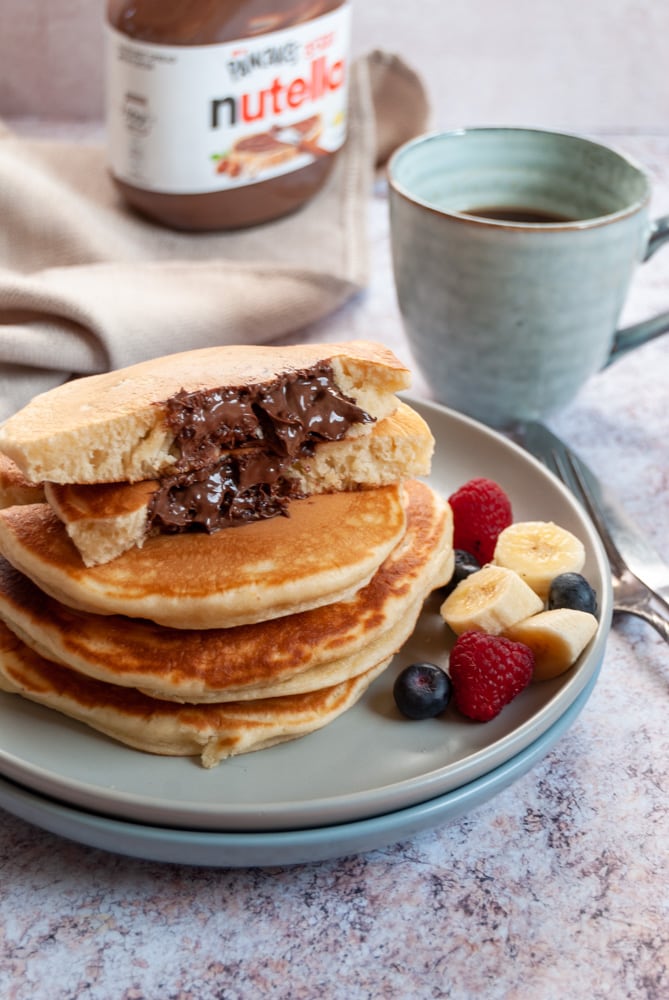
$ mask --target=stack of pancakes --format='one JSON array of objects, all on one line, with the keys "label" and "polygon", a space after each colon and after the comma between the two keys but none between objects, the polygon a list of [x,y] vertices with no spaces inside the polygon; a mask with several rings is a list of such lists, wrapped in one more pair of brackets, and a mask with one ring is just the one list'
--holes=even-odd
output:
[{"label": "stack of pancakes", "polygon": [[228,756],[266,747],[320,728],[356,702],[413,631],[427,594],[449,581],[453,566],[451,513],[447,503],[417,477],[428,473],[434,441],[424,420],[395,394],[408,385],[409,371],[381,345],[359,342],[283,348],[227,347],[187,352],[69,383],[36,398],[0,429],[0,688],[53,708],[133,747],[169,755],[199,755],[207,767]]}]

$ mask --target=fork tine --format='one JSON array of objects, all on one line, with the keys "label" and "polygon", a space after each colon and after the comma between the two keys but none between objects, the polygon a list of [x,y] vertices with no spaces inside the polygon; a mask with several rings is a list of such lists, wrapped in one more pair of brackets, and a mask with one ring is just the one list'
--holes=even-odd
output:
[{"label": "fork tine", "polygon": [[568,462],[566,444],[551,433],[544,425],[534,422],[530,422],[524,428],[521,440],[525,447],[547,468],[571,490],[577,497],[580,492],[578,485],[571,472]]},{"label": "fork tine", "polygon": [[[612,572],[619,577],[626,570],[626,565],[609,531],[605,521],[594,500],[592,492],[587,483],[586,478],[576,458],[569,449],[565,447],[565,459],[567,464],[570,480],[567,484],[581,501],[598,532],[610,563]],[[577,490],[573,488],[572,483],[577,486]]]},{"label": "fork tine", "polygon": [[562,450],[552,449],[552,456],[555,473],[561,481],[565,484],[587,510],[588,507],[584,490],[576,475],[572,457],[564,445]]},{"label": "fork tine", "polygon": [[593,491],[588,484],[587,475],[577,457],[566,444],[538,423],[528,423],[524,430],[525,440],[533,453],[570,491],[582,505],[593,523],[603,543],[613,574],[619,577],[625,571],[625,564],[614,542],[605,522],[594,501]]}]

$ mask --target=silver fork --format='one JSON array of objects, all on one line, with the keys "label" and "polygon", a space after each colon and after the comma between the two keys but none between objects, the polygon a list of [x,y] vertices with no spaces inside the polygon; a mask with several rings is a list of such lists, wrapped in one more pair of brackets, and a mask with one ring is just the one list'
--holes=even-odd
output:
[{"label": "silver fork", "polygon": [[[518,435],[522,444],[567,486],[588,513],[600,537],[611,567],[614,613],[624,613],[639,617],[655,628],[665,641],[669,643],[669,617],[660,611],[655,604],[669,612],[669,595],[652,590],[633,573],[622,556],[612,537],[593,491],[587,480],[587,473],[582,464],[566,445],[549,432],[532,434],[530,439],[528,433],[521,430]],[[536,425],[535,430],[544,430]]]}]

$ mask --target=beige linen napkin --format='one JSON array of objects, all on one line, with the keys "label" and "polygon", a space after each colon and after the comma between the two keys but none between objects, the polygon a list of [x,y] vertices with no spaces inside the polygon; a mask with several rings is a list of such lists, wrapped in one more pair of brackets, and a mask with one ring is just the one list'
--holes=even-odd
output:
[{"label": "beige linen napkin", "polygon": [[364,288],[368,278],[367,209],[376,166],[401,142],[426,128],[427,102],[421,81],[398,56],[375,52],[355,62],[351,78],[349,140],[324,189],[298,213],[269,224],[233,233],[197,234],[175,232],[140,218],[122,204],[108,175],[105,150],[97,146],[20,138],[0,126],[0,421],[36,394],[73,376],[127,365],[153,356],[218,343],[267,343],[278,338],[299,340],[301,329],[327,315]]}]

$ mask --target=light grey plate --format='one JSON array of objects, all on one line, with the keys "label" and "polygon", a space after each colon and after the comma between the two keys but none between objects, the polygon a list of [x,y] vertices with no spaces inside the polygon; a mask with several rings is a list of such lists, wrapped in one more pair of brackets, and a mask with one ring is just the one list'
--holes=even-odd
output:
[{"label": "light grey plate", "polygon": [[514,757],[473,781],[436,798],[388,814],[331,826],[281,831],[219,832],[165,828],[132,823],[93,814],[52,800],[0,778],[0,805],[15,815],[44,829],[82,844],[111,852],[154,861],[227,868],[289,865],[320,861],[380,848],[456,819],[480,806],[519,778],[541,760],[570,727],[586,703],[596,681],[596,671],[584,689],[559,719],[536,740]]},{"label": "light grey plate", "polygon": [[429,601],[413,637],[358,705],[321,731],[294,742],[227,761],[214,770],[204,770],[195,759],[164,758],[133,751],[51,711],[10,695],[0,695],[0,773],[24,786],[78,807],[122,819],[170,827],[223,831],[274,831],[345,823],[396,812],[440,796],[477,779],[515,757],[556,723],[590,682],[602,658],[612,614],[609,569],[597,536],[571,495],[533,459],[498,434],[439,406],[410,400],[431,424],[437,444],[430,483],[445,496],[474,475],[497,479],[510,495],[516,519],[551,519],[578,534],[588,550],[585,572],[600,596],[601,620],[596,636],[576,667],[562,677],[529,687],[493,721],[484,725],[468,722],[451,709],[442,717],[417,724],[401,718],[394,705],[391,685],[401,667],[417,659],[447,663],[449,633],[437,613],[438,598]]}]

